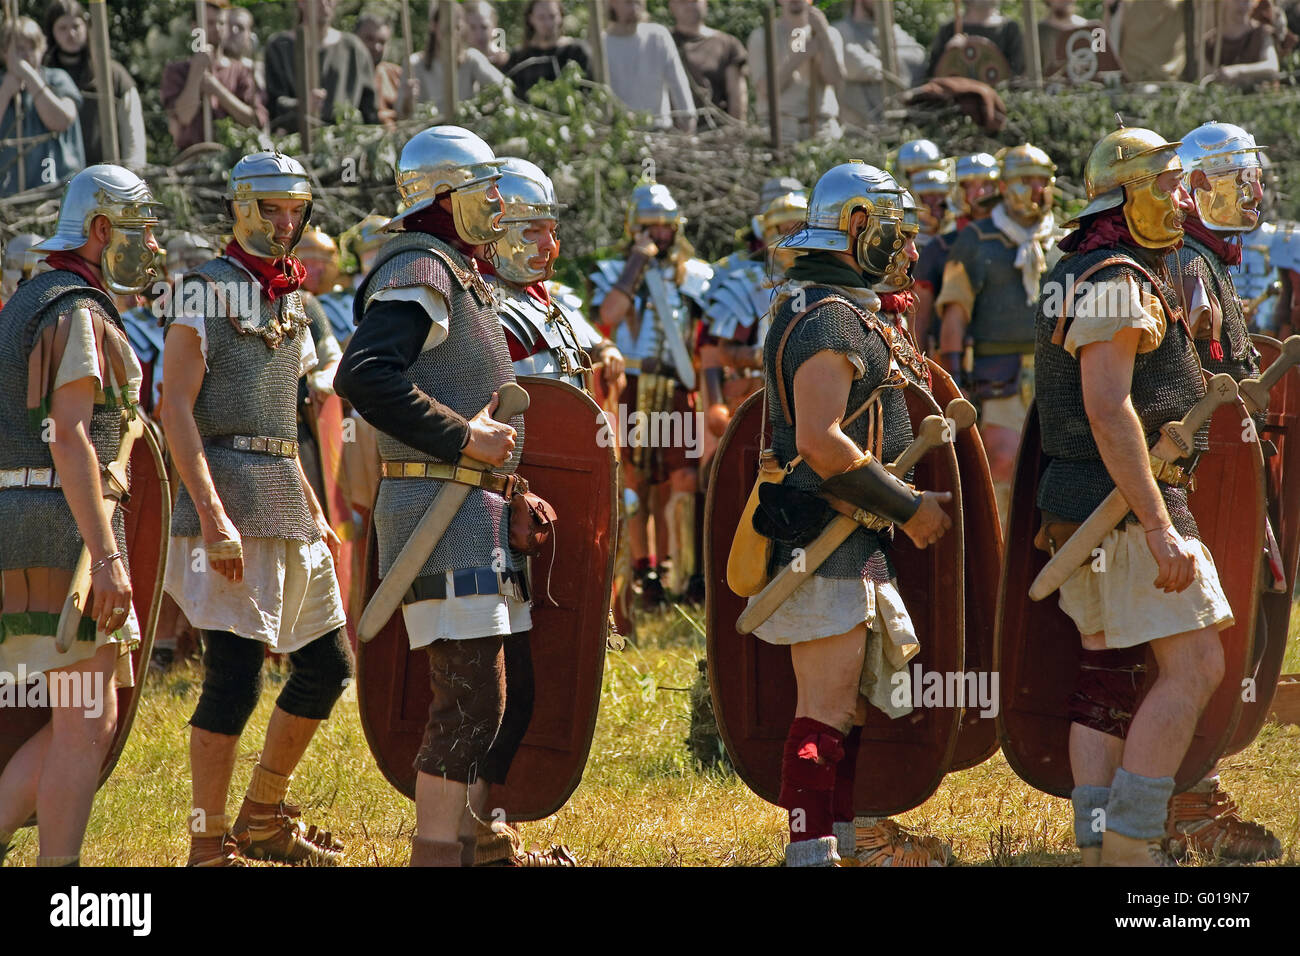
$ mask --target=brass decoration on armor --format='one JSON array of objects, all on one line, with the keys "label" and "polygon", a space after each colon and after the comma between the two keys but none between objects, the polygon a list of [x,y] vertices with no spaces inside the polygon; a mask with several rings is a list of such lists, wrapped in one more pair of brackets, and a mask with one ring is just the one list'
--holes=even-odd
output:
[{"label": "brass decoration on armor", "polygon": [[231,320],[236,330],[242,334],[256,334],[263,338],[269,348],[276,349],[287,339],[292,340],[300,329],[305,329],[310,323],[299,293],[295,292],[282,297],[278,303],[272,301],[271,306],[272,317],[265,326],[250,329],[240,323],[238,316],[232,316]]},{"label": "brass decoration on armor", "polygon": [[462,267],[451,257],[437,249],[429,249],[428,253],[434,256],[446,265],[462,288],[470,291],[481,305],[494,306],[495,298],[491,289],[480,273],[475,269]]}]

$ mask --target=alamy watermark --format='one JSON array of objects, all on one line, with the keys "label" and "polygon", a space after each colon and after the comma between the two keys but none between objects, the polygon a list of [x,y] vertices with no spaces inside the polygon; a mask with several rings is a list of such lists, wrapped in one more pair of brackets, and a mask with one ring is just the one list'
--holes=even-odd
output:
[{"label": "alamy watermark", "polygon": [[42,671],[30,676],[24,663],[19,663],[16,674],[0,670],[0,708],[37,708],[54,707],[83,710],[87,718],[96,719],[104,713],[105,688],[104,673],[96,671],[58,671],[47,674]]},{"label": "alamy watermark", "polygon": [[242,280],[220,282],[194,278],[188,280],[180,273],[174,273],[170,281],[158,280],[151,289],[155,297],[150,307],[155,317],[161,320],[198,316],[235,319],[253,323],[260,315],[259,288],[256,283]]},{"label": "alamy watermark", "polygon": [[896,707],[951,708],[961,707],[970,708],[979,707],[979,716],[984,718],[995,717],[999,709],[999,673],[995,671],[927,671],[917,662],[908,670],[900,670],[889,677],[892,688],[889,701]]},{"label": "alamy watermark", "polygon": [[602,412],[597,417],[597,443],[600,447],[641,448],[683,448],[687,458],[695,459],[701,457],[703,449],[701,439],[704,428],[704,414],[699,412],[660,412],[628,411],[625,405],[619,404],[616,424]]}]

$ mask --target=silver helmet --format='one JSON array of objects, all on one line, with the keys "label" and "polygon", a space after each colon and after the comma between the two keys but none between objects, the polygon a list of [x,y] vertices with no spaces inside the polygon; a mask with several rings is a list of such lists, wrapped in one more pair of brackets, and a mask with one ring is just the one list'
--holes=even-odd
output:
[{"label": "silver helmet", "polygon": [[[1184,173],[1184,183],[1194,202],[1198,213],[1206,226],[1217,231],[1246,232],[1255,228],[1260,219],[1259,201],[1255,186],[1262,186],[1263,171],[1259,147],[1250,133],[1232,124],[1208,122],[1184,135],[1177,151]],[[1210,188],[1193,188],[1193,173],[1204,172]]]},{"label": "silver helmet", "polygon": [[34,233],[22,233],[12,237],[4,244],[2,272],[0,279],[0,298],[6,300],[12,295],[20,280],[29,278],[40,256],[34,249],[44,238]]},{"label": "silver helmet", "polygon": [[82,248],[89,239],[92,221],[98,216],[104,216],[112,225],[111,236],[101,256],[101,269],[106,287],[113,293],[123,295],[133,294],[147,287],[158,276],[154,267],[157,247],[151,229],[159,223],[163,207],[156,202],[147,184],[136,174],[122,167],[109,164],[97,164],[82,170],[70,180],[64,194],[54,236],[32,247],[43,252],[72,251]]},{"label": "silver helmet", "polygon": [[[308,223],[312,209],[312,190],[306,171],[299,161],[276,151],[265,151],[244,156],[230,172],[226,196],[234,223],[233,236],[242,248],[252,255],[265,258],[278,258],[292,252]],[[283,199],[306,201],[301,223],[287,244],[276,241],[274,226],[262,215],[260,200]]]},{"label": "silver helmet", "polygon": [[403,148],[396,170],[396,184],[400,198],[399,213],[386,225],[389,230],[397,229],[406,217],[431,207],[443,193],[450,195],[455,230],[462,241],[475,245],[492,243],[503,237],[505,231],[500,221],[503,210],[501,199],[490,195],[501,174],[500,163],[487,143],[471,131],[460,127],[444,125],[427,128],[414,135]]},{"label": "silver helmet", "polygon": [[758,207],[761,212],[751,217],[751,229],[755,237],[762,237],[765,229],[764,215],[774,202],[781,198],[794,194],[806,196],[807,191],[801,181],[793,177],[778,177],[766,180],[760,190]]},{"label": "silver helmet", "polygon": [[549,260],[541,268],[532,263],[541,255],[537,242],[524,237],[525,230],[541,221],[555,222],[558,218],[559,207],[552,182],[538,166],[524,159],[509,157],[501,159],[501,177],[498,184],[505,210],[501,220],[506,233],[495,245],[495,265],[500,277],[519,285],[527,285],[550,278],[554,270],[554,259]]},{"label": "silver helmet", "polygon": [[942,154],[935,143],[926,139],[908,141],[900,146],[895,159],[896,168],[902,180],[910,184],[913,175],[922,170],[938,167],[943,163]]},{"label": "silver helmet", "polygon": [[[809,199],[809,213],[806,227],[791,234],[780,243],[780,247],[797,252],[820,250],[853,254],[860,268],[869,273],[882,276],[888,271],[895,256],[904,250],[902,188],[888,173],[857,160],[834,166],[818,180]],[[855,239],[849,234],[853,215],[859,209],[867,214],[867,224]]]},{"label": "silver helmet", "polygon": [[625,228],[628,238],[633,237],[641,228],[651,225],[668,225],[680,230],[687,220],[682,214],[675,199],[666,185],[651,182],[639,185],[635,188],[626,213]]},{"label": "silver helmet", "polygon": [[978,153],[956,157],[953,163],[952,188],[950,194],[950,205],[960,217],[971,217],[975,212],[966,195],[965,184],[969,182],[986,183],[987,195],[992,196],[996,194],[996,184],[999,177],[999,164],[997,159],[989,153]]}]

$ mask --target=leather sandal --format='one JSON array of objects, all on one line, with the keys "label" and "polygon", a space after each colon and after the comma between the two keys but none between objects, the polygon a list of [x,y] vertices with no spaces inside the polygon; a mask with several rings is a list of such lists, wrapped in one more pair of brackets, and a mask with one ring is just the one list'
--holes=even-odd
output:
[{"label": "leather sandal", "polygon": [[302,822],[300,808],[283,802],[272,807],[245,800],[232,832],[241,855],[250,859],[285,863],[291,865],[332,866],[341,862],[344,846],[330,832]]},{"label": "leather sandal", "polygon": [[223,834],[220,848],[215,855],[204,857],[196,860],[195,846],[192,842],[190,857],[185,866],[206,868],[217,867],[247,867],[246,862],[238,855],[238,845],[229,832]]},{"label": "leather sandal", "polygon": [[1192,852],[1209,858],[1249,863],[1280,859],[1282,853],[1281,843],[1273,833],[1260,824],[1242,819],[1235,801],[1216,783],[1209,791],[1192,790],[1176,795],[1171,800],[1166,833],[1167,851],[1177,860]]},{"label": "leather sandal", "polygon": [[870,826],[857,826],[856,831],[857,861],[860,866],[871,867],[944,867],[952,861],[951,846],[935,838],[912,833],[891,820],[886,819]]}]

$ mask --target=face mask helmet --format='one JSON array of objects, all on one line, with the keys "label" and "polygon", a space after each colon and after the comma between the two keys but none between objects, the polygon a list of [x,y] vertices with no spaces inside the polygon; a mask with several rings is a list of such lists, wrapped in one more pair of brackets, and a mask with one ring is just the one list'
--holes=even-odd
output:
[{"label": "face mask helmet", "polygon": [[[1184,184],[1203,223],[1212,230],[1230,232],[1249,232],[1259,224],[1261,212],[1258,192],[1262,192],[1263,176],[1261,149],[1250,134],[1240,127],[1226,123],[1210,122],[1194,129],[1185,136],[1178,147],[1178,156],[1184,172]],[[1210,188],[1193,188],[1193,173],[1198,171],[1204,173]]]},{"label": "face mask helmet", "polygon": [[[781,241],[780,247],[798,253],[814,250],[822,250],[852,254],[861,272],[878,279],[886,274],[895,258],[904,248],[902,190],[896,181],[884,171],[860,161],[852,161],[832,168],[818,180],[810,196],[807,225]],[[866,212],[867,224],[854,238],[850,234],[853,214],[859,210]]]},{"label": "face mask helmet", "polygon": [[104,216],[112,226],[110,238],[101,255],[100,267],[106,287],[114,294],[129,295],[142,291],[158,279],[156,245],[151,232],[160,221],[163,206],[155,201],[147,184],[135,174],[121,166],[99,163],[81,171],[70,180],[64,193],[55,235],[31,248],[42,252],[74,251],[83,247],[90,237],[91,224],[97,216]]},{"label": "face mask helmet", "polygon": [[552,181],[538,166],[526,160],[512,157],[501,159],[501,178],[498,183],[505,211],[501,221],[506,235],[496,243],[494,261],[498,274],[509,282],[524,286],[549,279],[554,271],[554,257],[547,258],[544,265],[537,261],[543,257],[536,240],[526,237],[525,232],[540,224],[558,222],[559,206]]},{"label": "face mask helmet", "polygon": [[[1051,212],[1053,204],[1056,167],[1045,151],[1029,143],[1008,149],[1000,155],[999,168],[1000,189],[1006,204],[1013,217],[1023,221],[1038,221]],[[1028,179],[1041,178],[1047,181],[1039,200],[1035,202],[1033,187]]]},{"label": "face mask helmet", "polygon": [[[239,246],[252,255],[263,258],[278,259],[293,252],[308,225],[312,209],[312,194],[310,182],[302,164],[295,159],[278,152],[266,151],[244,156],[232,169],[229,179],[226,198],[233,223],[232,233]],[[274,225],[262,214],[261,201],[270,199],[300,201],[305,202],[301,221],[287,243],[276,240]]]},{"label": "face mask helmet", "polygon": [[1128,228],[1135,241],[1144,248],[1161,249],[1175,245],[1182,239],[1184,214],[1174,194],[1164,191],[1157,183],[1158,177],[1170,170],[1182,171],[1177,151],[1180,142],[1170,143],[1154,131],[1122,126],[1103,137],[1093,149],[1085,167],[1085,188],[1089,203],[1075,221],[1109,209],[1121,208]]},{"label": "face mask helmet", "polygon": [[503,205],[493,188],[501,176],[500,163],[487,143],[469,130],[453,126],[435,126],[415,134],[403,149],[397,167],[396,182],[400,200],[399,213],[387,224],[388,231],[404,228],[401,224],[407,217],[430,207],[444,195],[450,195],[454,227],[459,238],[470,245],[491,244],[502,238],[506,232],[501,223]]},{"label": "face mask helmet", "polygon": [[967,185],[974,183],[982,184],[982,194],[980,202],[996,193],[996,184],[999,177],[999,163],[993,155],[986,153],[979,153],[957,157],[953,164],[953,186],[950,195],[950,206],[960,218],[974,218],[981,210],[973,207],[967,194]]}]

